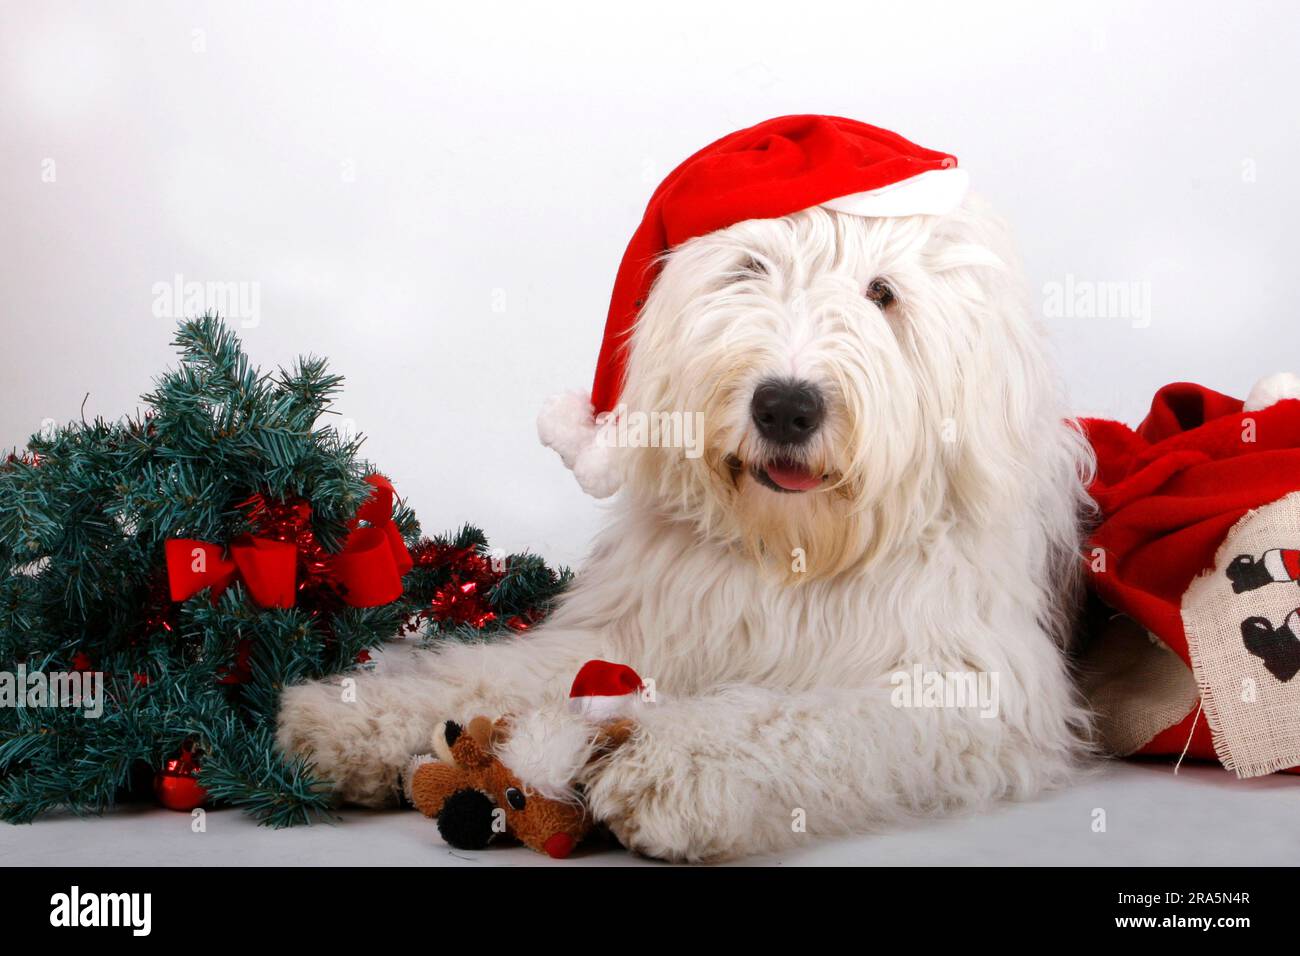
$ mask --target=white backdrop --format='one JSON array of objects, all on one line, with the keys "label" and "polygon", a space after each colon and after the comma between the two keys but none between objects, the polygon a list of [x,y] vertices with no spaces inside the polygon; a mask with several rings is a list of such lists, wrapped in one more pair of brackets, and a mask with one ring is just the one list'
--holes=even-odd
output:
[{"label": "white backdrop", "polygon": [[[170,359],[170,324],[156,284],[233,281],[245,293],[243,339],[258,363],[286,363],[302,351],[326,355],[349,382],[339,410],[368,434],[367,455],[392,475],[431,531],[476,520],[498,544],[577,561],[600,514],[534,435],[534,414],[547,393],[589,383],[614,270],[653,186],[679,160],[722,133],[791,111],[839,113],[896,130],[921,144],[954,152],[1018,230],[1037,306],[1046,308],[1076,408],[1136,420],[1159,384],[1189,378],[1240,395],[1259,374],[1300,365],[1295,287],[1300,241],[1291,219],[1300,207],[1300,126],[1293,103],[1300,84],[1300,5],[1283,3],[843,3],[467,4],[65,3],[5,0],[0,8],[0,445],[20,444],[46,420],[89,414],[121,415]],[[1133,289],[1130,306],[1073,317],[1054,293]]]}]

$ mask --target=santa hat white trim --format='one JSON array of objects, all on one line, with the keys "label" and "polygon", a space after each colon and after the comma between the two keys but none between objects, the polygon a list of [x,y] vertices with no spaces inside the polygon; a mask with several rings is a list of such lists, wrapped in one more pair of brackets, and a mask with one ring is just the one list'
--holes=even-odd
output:
[{"label": "santa hat white trim", "polygon": [[914,215],[943,215],[959,207],[969,188],[969,175],[965,169],[954,167],[925,171],[916,176],[875,189],[839,197],[822,203],[822,207],[841,213],[857,216],[879,218],[904,217]]},{"label": "santa hat white trim", "polygon": [[1250,392],[1244,404],[1244,411],[1259,411],[1285,399],[1300,399],[1300,376],[1283,372],[1266,377],[1257,382]]},{"label": "santa hat white trim", "polygon": [[640,695],[635,693],[620,695],[598,695],[570,698],[569,703],[569,711],[573,714],[594,722],[601,723],[622,717],[632,716],[640,705]]},{"label": "santa hat white trim", "polygon": [[[617,492],[623,481],[614,440],[617,424],[614,414],[603,416],[598,422],[588,392],[568,392],[551,397],[543,407],[537,421],[538,434],[542,444],[556,451],[587,494],[600,500]],[[953,167],[930,170],[904,180],[871,190],[847,195],[821,203],[822,207],[844,214],[878,218],[945,214],[960,206],[969,188],[969,176],[964,169]],[[606,442],[599,439],[602,429],[609,429]]]}]

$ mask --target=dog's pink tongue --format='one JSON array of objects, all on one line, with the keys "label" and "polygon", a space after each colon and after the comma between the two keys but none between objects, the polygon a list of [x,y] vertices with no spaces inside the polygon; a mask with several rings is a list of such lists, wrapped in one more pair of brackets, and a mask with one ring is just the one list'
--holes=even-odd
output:
[{"label": "dog's pink tongue", "polygon": [[818,487],[822,481],[822,475],[813,473],[805,467],[794,463],[776,462],[766,466],[766,473],[773,482],[782,488],[789,491],[806,491]]}]

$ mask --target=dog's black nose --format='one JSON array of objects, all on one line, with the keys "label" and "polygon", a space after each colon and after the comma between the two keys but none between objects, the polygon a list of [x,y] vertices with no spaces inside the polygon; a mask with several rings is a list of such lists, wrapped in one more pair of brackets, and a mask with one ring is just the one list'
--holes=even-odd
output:
[{"label": "dog's black nose", "polygon": [[762,383],[755,389],[751,404],[751,416],[761,436],[774,444],[797,445],[808,441],[821,425],[824,417],[824,402],[816,386],[804,382],[768,380]]}]

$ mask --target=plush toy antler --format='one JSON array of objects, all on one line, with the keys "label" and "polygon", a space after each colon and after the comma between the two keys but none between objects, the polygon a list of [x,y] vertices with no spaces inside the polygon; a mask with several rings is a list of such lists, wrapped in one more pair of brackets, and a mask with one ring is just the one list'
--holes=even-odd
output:
[{"label": "plush toy antler", "polygon": [[[418,758],[408,776],[408,794],[417,808],[427,816],[436,817],[439,831],[448,844],[459,849],[482,849],[503,832],[531,848],[555,858],[565,858],[590,831],[593,825],[582,803],[551,799],[525,787],[491,750],[501,744],[509,730],[508,717],[493,722],[482,716],[474,718],[465,729],[450,720],[435,731],[435,747],[441,760]],[[600,726],[597,731],[597,753],[607,752],[625,741],[632,731],[632,722],[623,720]]]}]

